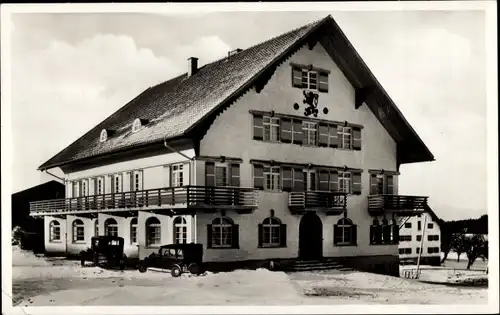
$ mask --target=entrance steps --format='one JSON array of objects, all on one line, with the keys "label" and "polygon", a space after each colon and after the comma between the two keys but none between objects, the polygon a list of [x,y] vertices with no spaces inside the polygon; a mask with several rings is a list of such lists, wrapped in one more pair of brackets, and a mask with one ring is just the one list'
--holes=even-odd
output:
[{"label": "entrance steps", "polygon": [[354,270],[350,268],[346,268],[341,264],[337,261],[333,259],[323,259],[321,260],[298,260],[286,267],[284,271],[296,271],[294,272],[303,271],[328,270],[334,270],[349,271]]}]

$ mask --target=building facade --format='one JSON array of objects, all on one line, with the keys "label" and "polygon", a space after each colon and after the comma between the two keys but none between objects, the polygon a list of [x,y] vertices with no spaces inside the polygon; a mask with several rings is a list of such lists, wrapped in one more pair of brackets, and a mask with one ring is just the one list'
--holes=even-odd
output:
[{"label": "building facade", "polygon": [[420,253],[420,263],[426,265],[440,265],[441,257],[441,235],[439,222],[437,217],[431,209],[430,212],[426,212],[409,218],[402,226],[400,231],[399,256],[401,261],[405,263],[416,263]]},{"label": "building facade", "polygon": [[290,261],[335,258],[359,267],[393,274],[398,273],[398,217],[415,215],[423,211],[428,197],[398,196],[399,166],[403,163],[433,161],[432,155],[361,60],[332,18],[328,17],[247,49],[229,52],[228,57],[199,68],[195,57],[189,59],[187,73],[147,90],[42,166],[41,170],[60,167],[66,176],[66,200],[32,203],[32,215],[45,221],[47,251],[76,253],[89,246],[90,237],[103,234],[124,236],[128,258],[143,258],[163,244],[193,242],[204,244],[204,261],[214,265],[266,266],[271,261],[284,264]]}]

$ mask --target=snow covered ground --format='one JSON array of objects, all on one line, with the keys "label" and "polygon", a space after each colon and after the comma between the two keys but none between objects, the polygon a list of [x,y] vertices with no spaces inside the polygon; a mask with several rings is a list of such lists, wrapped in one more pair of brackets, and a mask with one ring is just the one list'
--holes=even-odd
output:
[{"label": "snow covered ground", "polygon": [[81,268],[78,262],[57,258],[38,257],[15,248],[13,252],[13,289],[15,304],[22,307],[39,306],[114,305],[281,305],[362,304],[449,304],[458,301],[465,304],[480,304],[487,303],[487,288],[454,287],[422,283],[418,281],[362,272],[344,271],[305,272],[293,273],[273,272],[263,269],[252,271],[243,270],[226,273],[211,273],[198,277],[187,275],[173,279],[168,272],[150,270],[144,274],[134,270],[117,271],[91,267]]}]

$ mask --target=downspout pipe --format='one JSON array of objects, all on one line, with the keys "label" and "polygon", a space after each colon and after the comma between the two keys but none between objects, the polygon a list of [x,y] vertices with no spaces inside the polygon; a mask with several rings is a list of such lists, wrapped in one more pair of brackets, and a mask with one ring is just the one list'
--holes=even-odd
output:
[{"label": "downspout pipe", "polygon": [[44,172],[56,178],[64,183],[67,181],[65,179],[58,176],[55,176],[57,175],[51,173],[46,170]]}]

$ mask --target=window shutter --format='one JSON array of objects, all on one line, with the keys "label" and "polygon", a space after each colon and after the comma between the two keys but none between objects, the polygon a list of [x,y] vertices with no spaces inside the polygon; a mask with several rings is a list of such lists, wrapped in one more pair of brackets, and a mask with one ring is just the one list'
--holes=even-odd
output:
[{"label": "window shutter", "polygon": [[207,226],[207,248],[212,248],[212,226],[213,225],[209,224]]},{"label": "window shutter", "polygon": [[285,224],[281,224],[280,227],[280,246],[282,247],[286,247],[287,245],[287,225]]},{"label": "window shutter", "polygon": [[338,226],[336,225],[334,225],[334,244],[338,244],[341,241],[342,237],[342,229],[338,228]]},{"label": "window shutter", "polygon": [[361,128],[357,127],[353,127],[352,130],[352,139],[353,149],[356,150],[361,150]]},{"label": "window shutter", "polygon": [[319,173],[319,190],[322,191],[329,191],[329,172],[325,170],[320,170]]},{"label": "window shutter", "polygon": [[281,119],[281,130],[280,134],[281,142],[290,143],[292,142],[292,120],[290,119]]},{"label": "window shutter", "polygon": [[230,177],[231,175],[230,182],[230,186],[239,187],[240,185],[240,165],[238,164],[230,164]]},{"label": "window shutter", "polygon": [[319,73],[319,89],[317,89],[321,92],[328,92],[328,73],[326,73],[322,72],[324,73]]},{"label": "window shutter", "polygon": [[213,162],[207,162],[209,161],[205,162],[205,186],[209,186],[211,187],[215,186],[215,163]]},{"label": "window shutter", "polygon": [[264,166],[256,164],[254,165],[253,166],[253,172],[254,188],[264,189],[264,186],[263,167]]},{"label": "window shutter", "polygon": [[335,171],[330,171],[329,178],[329,190],[332,191],[338,191],[338,173]]},{"label": "window shutter", "polygon": [[75,181],[74,183],[73,190],[73,197],[80,197],[81,195],[80,187],[80,183],[79,181]]},{"label": "window shutter", "polygon": [[378,190],[377,175],[375,174],[371,174],[370,179],[370,195],[377,195],[379,194]]},{"label": "window shutter", "polygon": [[352,225],[351,228],[351,244],[353,245],[357,245],[357,225]]},{"label": "window shutter", "polygon": [[292,69],[292,86],[294,87],[301,88],[303,87],[302,80],[302,70],[298,68],[294,67]]},{"label": "window shutter", "polygon": [[294,173],[293,178],[294,181],[293,186],[293,191],[304,191],[304,177],[303,170],[301,169],[294,169],[293,172]]},{"label": "window shutter", "polygon": [[262,247],[263,243],[263,226],[262,224],[258,224],[258,247]]},{"label": "window shutter", "polygon": [[392,195],[394,191],[393,179],[393,175],[387,175],[386,178],[386,194]]},{"label": "window shutter", "polygon": [[378,225],[374,227],[375,237],[374,235],[375,240],[375,244],[380,244],[382,240],[382,226]]},{"label": "window shutter", "polygon": [[239,249],[239,226],[238,224],[234,224],[232,227],[232,248]]},{"label": "window shutter", "polygon": [[370,244],[376,244],[375,234],[376,232],[376,227],[378,226],[371,225],[370,228]]},{"label": "window shutter", "polygon": [[329,134],[328,126],[329,125],[320,123],[318,129],[318,142],[319,146],[323,147],[327,147],[328,146],[328,142]]},{"label": "window shutter", "polygon": [[253,118],[253,139],[256,140],[263,140],[263,134],[264,130],[263,125],[263,116],[261,115],[254,115]]},{"label": "window shutter", "polygon": [[353,194],[360,195],[362,191],[362,187],[361,182],[362,178],[361,173],[357,172],[353,172],[355,173],[352,173],[352,190]]},{"label": "window shutter", "polygon": [[127,192],[131,190],[131,172],[125,172],[125,175],[123,181],[123,191],[126,192]]},{"label": "window shutter", "polygon": [[291,191],[291,189],[293,185],[292,173],[292,169],[288,167],[283,167],[282,170],[282,181],[283,181],[282,185],[283,191]]},{"label": "window shutter", "polygon": [[338,129],[336,125],[329,125],[329,147],[335,148],[339,146],[338,144],[339,140],[338,133]]},{"label": "window shutter", "polygon": [[386,243],[390,243],[390,228],[392,228],[388,225],[384,225],[382,226],[382,230],[383,242]]},{"label": "window shutter", "polygon": [[303,134],[302,121],[298,120],[294,120],[293,123],[293,143],[296,144],[302,144],[303,142]]}]

